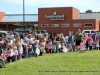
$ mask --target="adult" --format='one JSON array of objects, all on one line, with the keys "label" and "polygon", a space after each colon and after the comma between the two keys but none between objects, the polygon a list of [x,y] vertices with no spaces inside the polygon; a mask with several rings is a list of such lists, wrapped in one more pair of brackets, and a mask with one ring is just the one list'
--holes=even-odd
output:
[{"label": "adult", "polygon": [[13,40],[14,37],[13,32],[10,30],[8,34],[6,35],[5,39],[8,39],[10,36]]},{"label": "adult", "polygon": [[93,41],[95,46],[94,49],[96,49],[96,44],[98,40],[99,37],[97,33],[96,32],[95,30],[94,33],[92,36]]},{"label": "adult", "polygon": [[73,38],[72,36],[73,36],[71,31],[69,31],[68,37],[68,41],[69,43],[72,42]]},{"label": "adult", "polygon": [[83,35],[84,34],[82,34],[80,29],[78,29],[78,31],[75,36],[76,46],[77,51],[78,49],[78,48],[80,45]]}]

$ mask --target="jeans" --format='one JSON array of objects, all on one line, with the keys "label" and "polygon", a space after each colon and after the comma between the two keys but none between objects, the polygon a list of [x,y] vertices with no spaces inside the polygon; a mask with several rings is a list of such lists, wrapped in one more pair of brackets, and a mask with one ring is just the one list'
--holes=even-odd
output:
[{"label": "jeans", "polygon": [[59,49],[56,49],[56,52],[59,53]]},{"label": "jeans", "polygon": [[27,58],[28,56],[28,52],[24,52],[24,57]]},{"label": "jeans", "polygon": [[13,57],[13,61],[17,61],[17,55],[14,55]]},{"label": "jeans", "polygon": [[9,56],[7,60],[10,64],[13,60],[13,56]]},{"label": "jeans", "polygon": [[33,52],[31,51],[28,52],[28,57],[31,58],[33,54]]},{"label": "jeans", "polygon": [[92,46],[89,46],[89,50],[92,50]]},{"label": "jeans", "polygon": [[0,60],[0,67],[1,69],[4,63],[3,60]]},{"label": "jeans", "polygon": [[54,53],[55,51],[55,49],[51,49],[51,53]]}]

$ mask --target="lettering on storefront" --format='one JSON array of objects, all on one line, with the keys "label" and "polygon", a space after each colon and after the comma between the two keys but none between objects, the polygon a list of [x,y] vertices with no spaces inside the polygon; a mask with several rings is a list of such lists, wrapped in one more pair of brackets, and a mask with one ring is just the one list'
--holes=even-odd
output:
[{"label": "lettering on storefront", "polygon": [[64,20],[64,15],[58,15],[56,12],[56,11],[52,14],[54,15],[45,15],[45,18],[49,18],[51,20]]}]

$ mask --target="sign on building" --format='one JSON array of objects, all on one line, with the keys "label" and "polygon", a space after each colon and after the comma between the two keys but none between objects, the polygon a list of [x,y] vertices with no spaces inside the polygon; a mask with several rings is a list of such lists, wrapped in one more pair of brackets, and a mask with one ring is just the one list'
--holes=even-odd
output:
[{"label": "sign on building", "polygon": [[54,14],[52,15],[45,15],[45,18],[49,18],[51,20],[64,20],[64,15],[58,15],[56,11],[52,13]]}]

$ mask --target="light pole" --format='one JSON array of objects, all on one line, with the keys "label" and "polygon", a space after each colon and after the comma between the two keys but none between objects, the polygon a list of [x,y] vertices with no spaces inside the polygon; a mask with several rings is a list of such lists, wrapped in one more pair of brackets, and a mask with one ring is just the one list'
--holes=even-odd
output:
[{"label": "light pole", "polygon": [[23,24],[25,27],[25,1],[23,0]]}]

